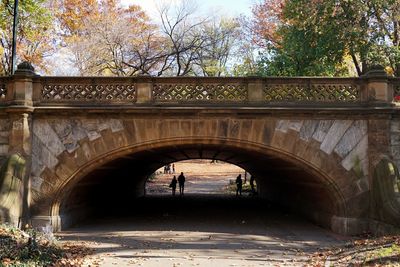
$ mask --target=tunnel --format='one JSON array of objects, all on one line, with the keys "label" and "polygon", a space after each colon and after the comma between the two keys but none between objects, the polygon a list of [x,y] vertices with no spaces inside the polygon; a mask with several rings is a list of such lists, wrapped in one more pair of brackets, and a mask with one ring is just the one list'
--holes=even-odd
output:
[{"label": "tunnel", "polygon": [[167,164],[190,159],[203,159],[218,160],[233,164],[238,166],[255,176],[259,198],[286,208],[323,227],[330,228],[332,216],[343,216],[345,212],[343,207],[340,192],[329,178],[302,160],[281,152],[270,149],[250,149],[246,147],[226,143],[217,145],[213,144],[182,144],[166,145],[138,150],[104,161],[88,173],[78,179],[71,180],[68,186],[63,189],[60,195],[58,212],[61,222],[61,229],[65,229],[90,217],[100,214],[112,215],[119,212],[134,212],[135,201],[145,196],[145,185],[148,178],[154,171]]}]

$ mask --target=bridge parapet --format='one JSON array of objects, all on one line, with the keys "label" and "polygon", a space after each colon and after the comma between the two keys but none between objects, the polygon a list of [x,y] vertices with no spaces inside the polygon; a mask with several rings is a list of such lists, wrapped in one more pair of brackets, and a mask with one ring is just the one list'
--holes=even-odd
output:
[{"label": "bridge parapet", "polygon": [[[115,77],[43,77],[37,76],[31,77],[33,91],[32,96],[33,106],[60,106],[64,104],[70,106],[91,106],[104,105],[108,106],[183,105],[216,106],[220,105],[247,106],[286,106],[290,107],[303,106],[361,106],[392,103],[393,95],[400,95],[400,78],[372,77],[368,76],[357,78],[325,78],[307,77],[285,78],[271,77],[267,78],[255,77]],[[16,87],[15,83],[22,79],[21,74],[20,77],[0,77],[0,105],[14,100]]]},{"label": "bridge parapet", "polygon": [[204,105],[227,104],[242,105],[257,104],[261,105],[310,104],[332,104],[336,105],[359,104],[366,102],[368,98],[364,80],[355,78],[266,78],[244,77],[240,78],[188,77],[168,77],[156,78],[147,77],[125,78],[95,77],[40,77],[40,88],[34,93],[35,103],[39,105],[58,104],[64,103],[81,105],[94,104],[112,104],[116,105],[123,104],[175,104]]},{"label": "bridge parapet", "polygon": [[392,87],[394,96],[400,96],[400,78],[391,78],[390,81],[390,83]]},{"label": "bridge parapet", "polygon": [[4,102],[6,100],[7,90],[8,87],[10,83],[10,78],[8,77],[0,77],[0,102]]}]

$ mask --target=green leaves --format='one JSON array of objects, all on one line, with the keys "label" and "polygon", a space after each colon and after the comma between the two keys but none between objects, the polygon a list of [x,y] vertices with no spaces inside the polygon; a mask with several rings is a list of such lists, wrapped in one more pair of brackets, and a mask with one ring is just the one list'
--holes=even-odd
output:
[{"label": "green leaves", "polygon": [[[339,75],[349,75],[356,70],[358,75],[365,73],[370,66],[379,64],[391,69],[392,73],[399,74],[399,50],[400,2],[395,0],[386,1],[382,0],[343,0],[339,1],[333,0],[287,0],[281,12],[281,22],[275,33],[280,37],[281,42],[272,46],[268,52],[268,58],[262,58],[260,62],[264,64],[267,75],[322,75],[326,76]],[[352,59],[352,67],[345,69],[343,68],[348,58]]]}]

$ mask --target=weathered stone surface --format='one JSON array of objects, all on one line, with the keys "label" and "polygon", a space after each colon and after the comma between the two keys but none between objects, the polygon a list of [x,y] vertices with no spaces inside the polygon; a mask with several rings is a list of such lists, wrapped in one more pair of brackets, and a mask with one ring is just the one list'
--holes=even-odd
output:
[{"label": "weathered stone surface", "polygon": [[335,148],[334,151],[343,158],[352,150],[367,133],[367,122],[365,121],[355,121],[352,125],[345,133]]},{"label": "weathered stone surface", "polygon": [[391,133],[390,144],[393,145],[400,145],[400,133],[391,132],[393,133]]},{"label": "weathered stone surface", "polygon": [[264,145],[269,145],[274,134],[275,129],[276,125],[276,122],[277,121],[269,119],[271,120],[265,120],[264,127],[262,133],[262,143],[266,144]]},{"label": "weathered stone surface", "polygon": [[315,120],[305,120],[300,130],[300,137],[302,140],[309,141],[313,135],[316,129],[319,124],[319,121]]},{"label": "weathered stone surface", "polygon": [[320,146],[321,150],[328,154],[331,154],[333,150],[339,141],[350,126],[352,123],[352,121],[346,120],[336,120],[333,124],[329,130]]},{"label": "weathered stone surface", "polygon": [[334,122],[333,120],[322,120],[320,121],[319,121],[318,125],[313,135],[313,138],[319,142],[323,142],[323,141],[329,130]]},{"label": "weathered stone surface", "polygon": [[290,121],[288,120],[278,120],[276,126],[276,130],[286,133],[289,127],[289,125]]},{"label": "weathered stone surface", "polygon": [[238,120],[230,120],[229,125],[228,136],[231,138],[237,138],[239,134],[240,126],[240,121]]},{"label": "weathered stone surface", "polygon": [[9,151],[9,145],[7,144],[8,145],[4,144],[0,144],[0,155],[7,155]]},{"label": "weathered stone surface", "polygon": [[63,144],[56,133],[53,129],[47,122],[42,120],[38,120],[33,123],[33,131],[34,133],[38,138],[49,150],[55,157],[63,152],[65,148]]},{"label": "weathered stone surface", "polygon": [[396,119],[397,120],[392,120],[391,123],[390,127],[390,131],[394,133],[400,133],[400,120]]},{"label": "weathered stone surface", "polygon": [[43,179],[41,177],[33,176],[32,175],[31,182],[32,189],[38,192],[40,192],[40,189],[43,182]]},{"label": "weathered stone surface", "polygon": [[399,159],[400,161],[400,145],[392,145],[391,147],[391,151],[392,157],[395,159]]},{"label": "weathered stone surface", "polygon": [[303,124],[303,121],[299,120],[291,120],[289,123],[289,129],[299,132]]},{"label": "weathered stone surface", "polygon": [[350,170],[354,168],[356,168],[362,171],[363,175],[368,175],[369,171],[368,152],[368,137],[366,134],[362,139],[352,151],[345,157],[341,163],[344,168],[349,171]]},{"label": "weathered stone surface", "polygon": [[0,144],[8,144],[9,140],[9,132],[7,131],[0,131]]},{"label": "weathered stone surface", "polygon": [[109,124],[112,132],[116,132],[124,130],[123,124],[121,120],[117,119],[110,119]]},{"label": "weathered stone surface", "polygon": [[[32,134],[32,154],[34,157],[35,161],[33,161],[32,165],[39,164],[39,165],[43,165],[44,167],[53,168],[58,164],[58,160],[56,156],[50,151],[48,147],[44,145],[36,134]],[[35,173],[36,176],[40,176],[40,173]],[[34,170],[37,167],[33,167]],[[39,169],[41,169],[40,166]]]}]

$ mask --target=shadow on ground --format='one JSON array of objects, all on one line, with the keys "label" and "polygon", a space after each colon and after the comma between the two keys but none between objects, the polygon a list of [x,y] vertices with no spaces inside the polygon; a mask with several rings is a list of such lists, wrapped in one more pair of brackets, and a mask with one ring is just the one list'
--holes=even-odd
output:
[{"label": "shadow on ground", "polygon": [[76,240],[94,242],[97,254],[111,256],[113,260],[134,259],[163,261],[163,258],[167,259],[184,257],[180,260],[202,260],[218,259],[224,263],[237,264],[230,261],[263,262],[297,263],[304,262],[309,254],[324,248],[343,244],[345,239],[310,223],[295,215],[289,213],[285,210],[255,197],[239,197],[222,195],[210,196],[188,194],[182,197],[155,196],[132,200],[132,203],[122,210],[106,208],[103,213],[61,233],[62,240]]}]

